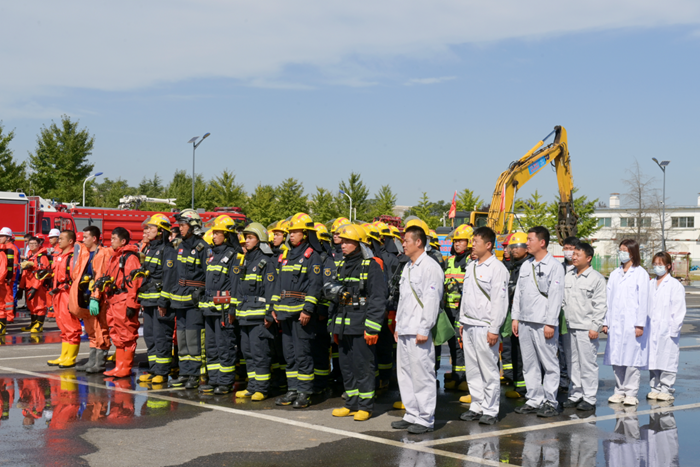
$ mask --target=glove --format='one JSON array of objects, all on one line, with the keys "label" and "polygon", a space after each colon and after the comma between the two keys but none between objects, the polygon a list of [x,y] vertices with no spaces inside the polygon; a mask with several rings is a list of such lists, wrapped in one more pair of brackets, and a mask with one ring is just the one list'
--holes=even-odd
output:
[{"label": "glove", "polygon": [[21,300],[23,296],[24,290],[25,289],[18,288],[17,291],[16,296],[16,300]]},{"label": "glove", "polygon": [[388,314],[388,327],[391,333],[394,334],[396,329],[396,311],[389,311]]},{"label": "glove", "polygon": [[139,310],[135,308],[127,307],[126,311],[126,315],[128,319],[132,319],[133,317],[137,315]]},{"label": "glove", "polygon": [[337,346],[338,344],[339,346],[339,338],[338,334],[333,334],[333,340]]},{"label": "glove", "polygon": [[378,341],[378,334],[376,335],[372,335],[368,334],[365,330],[364,335],[364,337],[366,342],[369,346],[376,345]]},{"label": "glove", "polygon": [[33,268],[34,264],[32,261],[23,261],[20,263],[21,269],[21,270],[25,270],[28,269]]},{"label": "glove", "polygon": [[32,300],[34,297],[37,291],[37,289],[35,288],[30,288],[27,292],[26,296],[27,300]]},{"label": "glove", "polygon": [[[89,306],[90,315],[95,316],[99,315],[100,308],[99,305],[99,301],[93,298],[91,298]],[[127,316],[128,314],[128,309],[127,311]]]}]

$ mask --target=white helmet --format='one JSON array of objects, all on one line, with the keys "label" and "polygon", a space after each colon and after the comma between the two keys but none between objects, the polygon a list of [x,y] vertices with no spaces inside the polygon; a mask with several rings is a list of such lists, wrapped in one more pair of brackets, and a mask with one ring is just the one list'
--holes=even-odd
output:
[{"label": "white helmet", "polygon": [[58,229],[54,228],[55,229],[51,229],[48,235],[48,238],[57,237],[61,236],[60,235],[60,231]]},{"label": "white helmet", "polygon": [[11,229],[7,227],[2,227],[4,228],[0,229],[0,236],[5,236],[12,237],[13,233]]}]

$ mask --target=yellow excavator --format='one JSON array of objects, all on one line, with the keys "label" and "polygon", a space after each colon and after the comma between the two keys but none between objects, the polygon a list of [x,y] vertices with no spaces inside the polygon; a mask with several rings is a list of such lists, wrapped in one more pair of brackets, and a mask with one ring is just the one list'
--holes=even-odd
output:
[{"label": "yellow excavator", "polygon": [[[574,211],[573,198],[573,183],[566,131],[563,126],[556,126],[552,132],[540,141],[522,157],[518,160],[511,163],[507,170],[500,175],[493,194],[489,213],[473,211],[470,214],[470,223],[475,227],[486,225],[493,229],[499,237],[499,245],[506,236],[513,228],[515,196],[518,190],[548,164],[553,163],[556,171],[558,183],[560,199],[556,232],[559,243],[569,236],[576,236],[578,216]],[[548,140],[553,134],[554,138],[552,143],[544,146],[544,141]]]}]

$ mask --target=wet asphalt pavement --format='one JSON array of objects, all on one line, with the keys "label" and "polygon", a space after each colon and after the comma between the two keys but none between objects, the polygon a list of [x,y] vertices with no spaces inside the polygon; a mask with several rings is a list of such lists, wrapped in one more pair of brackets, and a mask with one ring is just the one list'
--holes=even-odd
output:
[{"label": "wet asphalt pavement", "polygon": [[[700,289],[688,288],[688,310],[681,338],[681,353],[676,398],[672,404],[651,403],[643,399],[648,391],[648,374],[643,371],[639,407],[627,408],[606,403],[615,386],[611,368],[603,365],[600,355],[600,390],[595,413],[567,409],[549,420],[512,412],[525,401],[502,398],[499,423],[489,427],[457,419],[468,408],[458,401],[462,393],[439,390],[436,431],[421,436],[390,429],[390,423],[404,414],[391,406],[400,397],[395,387],[378,396],[373,417],[365,423],[331,417],[331,409],[342,406],[340,386],[327,396],[315,396],[311,408],[300,410],[276,407],[273,398],[260,402],[236,400],[234,396],[201,396],[195,391],[143,387],[136,382],[143,369],[135,368],[131,378],[113,379],[49,367],[45,363],[60,353],[60,337],[54,321],[47,324],[45,333],[35,339],[19,330],[29,319],[21,313],[0,347],[0,396],[3,412],[0,421],[0,466],[31,465],[159,466],[163,465],[264,466],[360,466],[583,465],[633,466],[638,465],[700,465],[700,388],[697,383],[700,376]],[[145,362],[145,344],[139,340],[137,361]],[[446,356],[439,375],[440,384],[450,361]],[[88,345],[84,340],[79,358],[87,359]],[[560,393],[561,403],[567,395]],[[449,356],[446,346],[442,355]]]}]

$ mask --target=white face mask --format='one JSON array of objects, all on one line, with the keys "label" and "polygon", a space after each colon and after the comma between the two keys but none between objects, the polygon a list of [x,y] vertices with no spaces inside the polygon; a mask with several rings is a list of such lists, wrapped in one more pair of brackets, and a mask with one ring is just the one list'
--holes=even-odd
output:
[{"label": "white face mask", "polygon": [[618,251],[619,261],[624,264],[630,261],[630,257],[629,252],[625,251]]},{"label": "white face mask", "polygon": [[571,262],[573,257],[573,251],[569,250],[564,250],[563,253],[565,260]]},{"label": "white face mask", "polygon": [[655,274],[659,277],[660,277],[666,274],[667,272],[666,266],[662,265],[654,265],[653,270],[654,274]]}]

